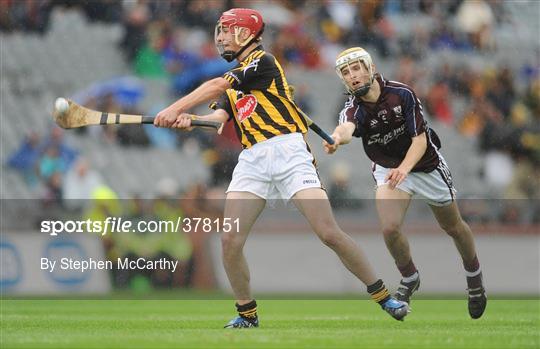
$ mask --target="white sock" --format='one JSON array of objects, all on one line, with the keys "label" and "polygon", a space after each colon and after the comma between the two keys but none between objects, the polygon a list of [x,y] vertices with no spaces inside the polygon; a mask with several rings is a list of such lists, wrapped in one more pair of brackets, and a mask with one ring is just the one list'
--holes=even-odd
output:
[{"label": "white sock", "polygon": [[411,281],[415,281],[419,278],[419,274],[420,273],[416,272],[414,274],[408,277],[406,277],[402,278],[402,281],[406,283],[413,282]]}]

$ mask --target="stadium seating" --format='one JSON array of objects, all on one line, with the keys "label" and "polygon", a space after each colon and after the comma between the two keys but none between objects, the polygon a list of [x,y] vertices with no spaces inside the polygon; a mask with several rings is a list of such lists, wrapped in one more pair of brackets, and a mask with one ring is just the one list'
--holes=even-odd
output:
[{"label": "stadium seating", "polygon": [[[45,134],[53,122],[50,115],[54,98],[58,96],[69,96],[96,81],[131,73],[117,46],[123,30],[119,24],[91,24],[77,11],[53,11],[50,30],[43,36],[20,33],[2,34],[2,77],[0,84],[3,123],[1,129],[2,161],[17,148],[26,133],[33,129]],[[147,148],[125,147],[96,140],[91,133],[81,136],[71,131],[67,133],[70,144],[90,159],[112,188],[123,198],[136,193],[151,196],[155,194],[155,182],[163,177],[173,177],[183,188],[196,180],[203,180],[210,175],[200,156],[176,151]],[[431,122],[443,140],[443,152],[449,163],[461,196],[485,195],[487,189],[483,186],[479,176],[483,158],[477,153],[475,141],[462,136],[450,127]],[[291,67],[288,71],[290,82],[308,85],[313,104],[312,117],[330,132],[335,124],[336,114],[342,101],[342,87],[332,70],[308,71]],[[539,32],[517,22],[495,31],[499,49],[497,55],[473,53],[467,55],[468,63],[484,65],[499,62],[508,62],[514,69],[533,57],[535,51],[525,47],[535,41],[534,34]],[[358,143],[345,147],[333,157],[323,154],[319,139],[311,134],[310,139],[325,182],[335,159],[351,161],[352,171],[351,186],[357,196],[367,198],[372,196],[372,181],[369,162]],[[2,183],[2,198],[31,198],[36,195],[16,172],[6,169]],[[162,81],[145,81],[147,96],[141,105],[146,110],[169,102],[166,83]],[[462,53],[446,52],[431,52],[422,63],[422,69],[434,71],[441,59],[458,64],[464,57]],[[422,19],[393,14],[390,18],[399,34],[413,29]],[[535,13],[531,13],[525,3],[508,8],[513,19],[524,15],[528,20],[522,23],[538,23]],[[380,70],[390,76],[395,73],[395,61],[383,59],[374,54]],[[458,100],[453,107],[464,109],[463,101]],[[519,50],[521,56],[519,62],[513,54]]]},{"label": "stadium seating", "polygon": [[[59,96],[70,96],[94,82],[111,77],[129,74],[129,69],[116,46],[121,34],[120,25],[89,24],[78,11],[54,11],[51,29],[44,37],[20,33],[2,34],[3,77],[1,81],[2,115],[3,122],[1,130],[2,146],[2,163],[6,164],[6,156],[14,151],[28,132],[37,131],[46,136],[53,122],[51,115],[53,100]],[[155,193],[155,183],[164,177],[173,177],[183,189],[192,182],[208,179],[208,172],[199,156],[184,154],[180,151],[132,148],[103,142],[90,135],[81,136],[72,131],[67,131],[66,136],[69,144],[91,160],[92,165],[96,167],[110,186],[122,197],[129,197],[136,192],[144,197],[152,197]],[[36,194],[15,170],[5,169],[2,181],[2,198],[36,198]],[[164,82],[147,81],[148,97],[141,106],[164,105],[168,100],[159,100],[168,93]]]}]

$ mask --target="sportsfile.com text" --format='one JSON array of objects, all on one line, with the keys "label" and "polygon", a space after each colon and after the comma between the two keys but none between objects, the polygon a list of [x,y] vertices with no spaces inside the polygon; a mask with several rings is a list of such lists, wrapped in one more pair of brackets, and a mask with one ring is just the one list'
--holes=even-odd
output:
[{"label": "sportsfile.com text", "polygon": [[124,233],[130,232],[151,233],[183,232],[188,233],[199,231],[208,232],[225,232],[238,231],[240,223],[239,218],[234,219],[230,218],[220,218],[178,217],[176,221],[172,220],[159,220],[139,221],[135,222],[119,217],[108,217],[104,220],[68,220],[64,221],[58,220],[47,220],[41,221],[40,230],[43,233],[47,233],[51,236],[56,236],[63,233],[94,233],[103,236],[109,233],[113,233],[117,232]]}]

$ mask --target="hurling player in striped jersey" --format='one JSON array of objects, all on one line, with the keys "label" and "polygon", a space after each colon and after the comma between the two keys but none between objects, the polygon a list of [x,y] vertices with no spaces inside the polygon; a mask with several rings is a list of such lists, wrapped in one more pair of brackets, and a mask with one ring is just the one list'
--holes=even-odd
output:
[{"label": "hurling player in striped jersey", "polygon": [[411,296],[420,286],[419,273],[412,259],[408,241],[400,230],[412,196],[421,197],[428,203],[440,226],[453,240],[462,259],[465,271],[468,290],[468,308],[470,316],[474,319],[480,318],[484,312],[487,302],[481,271],[471,230],[461,217],[455,198],[455,192],[450,171],[440,151],[440,141],[436,133],[428,127],[423,115],[422,104],[410,87],[404,84],[386,79],[377,73],[369,53],[360,47],[352,47],[338,54],[335,69],[350,96],[339,116],[339,123],[332,136],[335,141],[334,146],[324,142],[325,151],[330,154],[335,152],[340,145],[349,143],[353,136],[361,137],[365,152],[372,161],[373,176],[376,182],[376,204],[386,245],[402,275],[402,280],[396,294],[397,299],[410,303]]},{"label": "hurling player in striped jersey", "polygon": [[306,120],[294,101],[282,67],[275,57],[263,49],[261,35],[264,29],[264,22],[260,13],[254,9],[236,8],[223,12],[215,27],[215,44],[222,57],[228,61],[236,60],[238,64],[222,76],[206,82],[159,113],[155,121],[156,126],[189,129],[191,125],[191,116],[185,113],[192,107],[207,101],[216,100],[214,113],[198,117],[202,120],[234,123],[235,129],[244,149],[241,153],[228,188],[224,211],[224,219],[240,222],[237,230],[222,231],[221,235],[223,264],[236,299],[236,309],[238,313],[225,327],[234,329],[259,327],[257,304],[251,292],[249,267],[243,252],[245,243],[253,225],[268,201],[279,198],[292,201],[309,222],[314,231],[325,244],[335,251],[345,266],[366,286],[371,298],[396,320],[403,320],[409,311],[408,305],[390,295],[382,280],[378,278],[363,252],[351,237],[341,230],[335,221],[327,195],[320,181],[313,157],[304,137],[308,129]]}]

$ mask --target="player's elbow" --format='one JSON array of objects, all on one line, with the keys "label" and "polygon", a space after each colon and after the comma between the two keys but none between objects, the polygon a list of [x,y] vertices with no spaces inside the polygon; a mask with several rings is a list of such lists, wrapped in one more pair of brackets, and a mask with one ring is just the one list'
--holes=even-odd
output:
[{"label": "player's elbow", "polygon": [[351,142],[354,132],[356,128],[356,125],[350,122],[348,122],[338,126],[342,129],[340,130],[341,138],[341,144],[347,144]]},{"label": "player's elbow", "polygon": [[219,122],[224,123],[229,119],[229,115],[226,111],[222,109],[218,109],[212,114],[214,118],[214,120]]},{"label": "player's elbow", "polygon": [[340,140],[340,145],[345,145],[350,143],[352,139],[352,136],[350,136],[347,134],[343,136]]},{"label": "player's elbow", "polygon": [[425,150],[427,147],[427,139],[426,134],[424,131],[423,133],[413,138],[413,142],[420,148],[422,148]]}]

